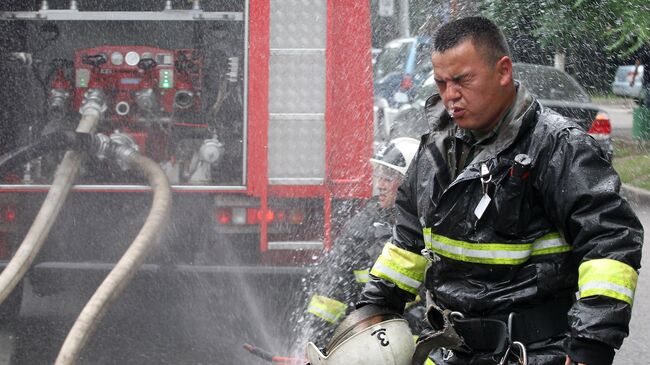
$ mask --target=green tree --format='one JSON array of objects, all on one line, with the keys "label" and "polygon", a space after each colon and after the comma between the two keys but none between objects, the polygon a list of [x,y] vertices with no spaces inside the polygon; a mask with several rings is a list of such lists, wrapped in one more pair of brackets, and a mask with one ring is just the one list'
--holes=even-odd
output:
[{"label": "green tree", "polygon": [[513,55],[517,61],[545,64],[552,64],[553,55],[559,53],[566,55],[566,70],[578,79],[581,84],[589,89],[604,91],[609,90],[609,85],[617,64],[631,61],[630,56],[647,42],[650,13],[648,0],[542,0],[533,2],[526,0],[482,0],[482,13],[493,20],[503,28],[511,46]]},{"label": "green tree", "polygon": [[542,47],[551,48],[563,53],[589,41],[603,46],[614,55],[626,57],[645,45],[650,44],[650,2],[645,0],[544,0],[533,2],[525,0],[483,0],[482,8],[485,14],[507,30],[527,32],[539,41]]},{"label": "green tree", "polygon": [[[632,54],[645,46],[650,46],[650,2],[647,0],[627,0],[623,1],[609,0],[577,0],[575,8],[582,11],[588,11],[595,6],[599,7],[610,15],[606,18],[607,22],[607,34],[611,39],[608,49],[625,57]],[[592,21],[599,21],[597,14],[593,14]]]}]

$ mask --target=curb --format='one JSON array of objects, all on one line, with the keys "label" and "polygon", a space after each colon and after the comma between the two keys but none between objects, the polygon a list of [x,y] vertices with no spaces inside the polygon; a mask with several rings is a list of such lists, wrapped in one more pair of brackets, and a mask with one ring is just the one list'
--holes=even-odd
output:
[{"label": "curb", "polygon": [[642,189],[626,184],[622,184],[621,191],[622,195],[627,198],[631,202],[641,205],[646,205],[650,206],[650,191]]}]

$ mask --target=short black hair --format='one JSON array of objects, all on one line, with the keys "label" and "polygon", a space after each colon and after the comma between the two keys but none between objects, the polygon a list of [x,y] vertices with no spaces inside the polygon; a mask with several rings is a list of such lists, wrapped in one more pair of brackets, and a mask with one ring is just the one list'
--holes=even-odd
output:
[{"label": "short black hair", "polygon": [[442,53],[457,46],[466,40],[470,40],[476,48],[482,50],[487,60],[491,63],[495,63],[504,56],[510,57],[510,51],[505,36],[495,23],[488,19],[483,17],[464,17],[445,24],[438,29],[434,36],[433,43],[433,53]]}]

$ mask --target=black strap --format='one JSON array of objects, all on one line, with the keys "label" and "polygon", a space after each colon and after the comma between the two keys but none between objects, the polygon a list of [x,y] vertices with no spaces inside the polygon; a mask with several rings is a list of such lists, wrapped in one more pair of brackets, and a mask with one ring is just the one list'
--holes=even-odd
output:
[{"label": "black strap", "polygon": [[530,309],[515,312],[512,317],[512,341],[518,341],[526,345],[546,339],[562,333],[570,329],[569,328],[567,313],[573,302],[570,298],[559,299]]},{"label": "black strap", "polygon": [[466,318],[464,319],[454,319],[454,327],[464,340],[466,345],[470,347],[473,351],[486,352],[493,352],[497,354],[504,353],[510,343],[508,333],[508,328],[506,322],[500,320],[487,318]]},{"label": "black strap", "polygon": [[472,350],[480,352],[493,352],[497,354],[503,354],[511,342],[517,341],[526,345],[559,335],[569,329],[567,314],[572,302],[571,298],[562,298],[543,303],[535,307],[519,311],[506,315],[499,315],[487,317],[461,318],[454,319],[454,327]]}]

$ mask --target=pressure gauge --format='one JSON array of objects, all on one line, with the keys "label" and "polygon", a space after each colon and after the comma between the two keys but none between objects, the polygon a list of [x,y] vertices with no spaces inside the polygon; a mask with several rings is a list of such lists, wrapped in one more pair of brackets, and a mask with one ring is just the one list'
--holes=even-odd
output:
[{"label": "pressure gauge", "polygon": [[113,52],[110,57],[111,62],[112,64],[117,66],[121,65],[124,61],[124,57],[122,53],[118,52]]},{"label": "pressure gauge", "polygon": [[140,57],[138,53],[133,51],[126,53],[125,60],[127,64],[128,65],[133,66],[137,65],[140,60]]}]

